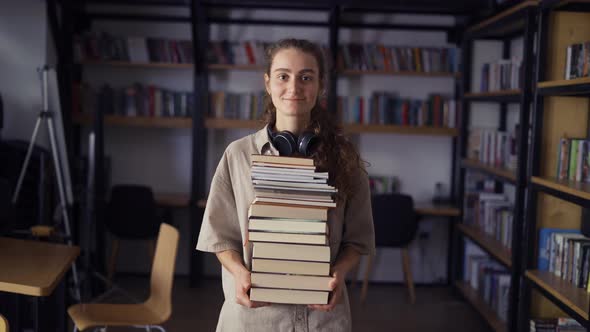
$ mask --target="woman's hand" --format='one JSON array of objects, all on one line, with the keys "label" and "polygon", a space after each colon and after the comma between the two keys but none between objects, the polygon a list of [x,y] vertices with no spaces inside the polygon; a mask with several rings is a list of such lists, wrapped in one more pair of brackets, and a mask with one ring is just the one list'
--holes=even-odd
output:
[{"label": "woman's hand", "polygon": [[255,308],[270,305],[269,303],[250,301],[248,293],[251,287],[251,273],[244,265],[242,259],[241,254],[233,250],[227,250],[216,253],[217,257],[225,269],[226,269],[233,275],[235,283],[236,302],[248,308]]},{"label": "woman's hand", "polygon": [[326,312],[333,310],[337,304],[341,302],[343,291],[344,286],[345,288],[345,283],[344,276],[345,274],[335,270],[332,274],[332,278],[329,283],[329,286],[331,290],[331,294],[330,298],[329,303],[325,305],[321,305],[317,304],[308,305],[309,308]]},{"label": "woman's hand", "polygon": [[245,268],[234,274],[235,283],[236,299],[237,303],[244,306],[248,308],[256,308],[271,305],[268,303],[251,301],[249,297],[248,292],[251,287],[251,273]]}]

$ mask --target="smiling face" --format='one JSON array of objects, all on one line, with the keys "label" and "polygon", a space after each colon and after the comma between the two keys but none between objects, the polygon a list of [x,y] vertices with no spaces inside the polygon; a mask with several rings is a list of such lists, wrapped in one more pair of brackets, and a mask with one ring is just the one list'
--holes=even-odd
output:
[{"label": "smiling face", "polygon": [[320,75],[317,62],[313,55],[304,52],[294,48],[289,48],[278,51],[275,55],[271,64],[270,73],[265,74],[265,83],[267,92],[270,94],[272,101],[277,111],[277,118],[280,117],[286,118],[291,117],[304,118],[309,120],[311,111],[315,105],[321,88]]}]

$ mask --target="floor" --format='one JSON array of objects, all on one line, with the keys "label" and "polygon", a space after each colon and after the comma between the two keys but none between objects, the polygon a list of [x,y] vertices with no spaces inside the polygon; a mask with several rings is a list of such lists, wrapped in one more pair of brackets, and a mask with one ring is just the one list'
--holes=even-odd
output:
[{"label": "floor", "polygon": [[[367,301],[363,306],[359,302],[360,286],[355,287],[349,286],[353,319],[353,331],[369,331],[373,332],[384,331],[407,332],[441,331],[460,332],[489,331],[487,326],[471,306],[464,302],[447,287],[437,287],[429,286],[417,287],[416,292],[417,302],[413,305],[408,305],[406,297],[406,290],[403,286],[376,284],[369,287]],[[219,311],[223,301],[223,297],[220,281],[210,279],[204,281],[200,288],[189,288],[187,278],[176,278],[173,296],[173,313],[171,318],[164,326],[168,332],[193,331],[215,331]],[[116,283],[140,299],[147,295],[147,290],[149,286],[147,278],[133,277],[119,277]],[[109,328],[108,332],[139,331],[132,328]]]}]

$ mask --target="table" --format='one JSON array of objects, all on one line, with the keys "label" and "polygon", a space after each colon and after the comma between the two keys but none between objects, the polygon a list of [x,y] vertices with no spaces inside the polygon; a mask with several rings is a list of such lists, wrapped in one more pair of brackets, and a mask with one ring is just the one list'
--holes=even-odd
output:
[{"label": "table", "polygon": [[51,295],[80,252],[79,247],[37,241],[16,239],[0,237],[0,292],[4,292],[37,297],[37,311],[36,330],[39,331],[39,321],[38,298]]}]

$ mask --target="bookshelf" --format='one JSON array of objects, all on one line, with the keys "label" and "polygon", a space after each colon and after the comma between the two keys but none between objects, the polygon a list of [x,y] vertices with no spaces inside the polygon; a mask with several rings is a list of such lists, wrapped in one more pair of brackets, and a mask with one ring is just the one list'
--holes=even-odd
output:
[{"label": "bookshelf", "polygon": [[576,285],[540,268],[537,264],[539,243],[539,231],[543,228],[555,228],[569,230],[580,230],[584,221],[588,219],[586,208],[590,207],[590,186],[586,183],[557,179],[556,172],[559,156],[560,137],[588,137],[589,102],[590,80],[586,77],[568,80],[564,80],[567,57],[565,51],[570,44],[590,41],[590,12],[588,6],[578,1],[546,1],[539,14],[538,51],[536,62],[537,74],[535,78],[536,98],[533,109],[533,118],[531,142],[531,166],[527,174],[531,188],[526,203],[528,209],[525,220],[523,275],[523,286],[521,290],[521,307],[519,323],[521,328],[527,326],[530,319],[541,317],[558,317],[569,316],[575,319],[586,328],[590,327],[589,313],[590,294]]},{"label": "bookshelf", "polygon": [[463,297],[467,301],[471,304],[476,311],[485,319],[493,330],[499,332],[504,332],[508,331],[505,325],[498,317],[494,311],[490,309],[489,305],[483,301],[481,297],[468,283],[460,281],[455,281],[454,286]]},{"label": "bookshelf", "polygon": [[[494,180],[496,192],[502,192],[506,184],[514,185],[515,193],[512,212],[511,249],[507,248],[493,235],[486,233],[470,220],[456,224],[452,245],[459,257],[452,258],[460,263],[468,259],[464,251],[465,239],[469,240],[485,252],[493,260],[506,268],[510,281],[510,289],[507,299],[507,313],[506,321],[500,320],[500,315],[481,296],[480,291],[473,289],[463,274],[463,263],[454,266],[452,283],[460,294],[480,313],[482,317],[494,331],[523,331],[517,329],[519,289],[521,272],[521,254],[522,226],[521,221],[525,211],[524,207],[525,193],[527,186],[526,176],[527,144],[527,136],[529,124],[529,111],[533,95],[531,87],[531,78],[533,70],[533,40],[536,28],[535,24],[538,1],[525,1],[500,11],[487,18],[475,23],[466,29],[462,46],[463,72],[462,93],[462,116],[459,131],[459,149],[456,155],[457,175],[455,185],[463,215],[467,216],[464,204],[466,177],[467,172],[480,173]],[[500,131],[507,131],[508,103],[518,104],[518,122],[520,129],[516,134],[517,149],[516,153],[517,163],[515,171],[497,167],[497,163],[485,163],[468,154],[468,139],[470,132],[472,113],[477,107],[476,102],[496,103],[499,111],[497,124],[489,123],[485,126],[493,126]],[[483,87],[483,82],[472,82],[475,76],[472,70],[482,71],[482,77],[486,77],[482,68],[471,68],[474,64],[475,42],[481,40],[496,40],[502,43],[501,59],[507,59],[514,55],[511,51],[511,41],[517,37],[523,37],[522,60],[518,88],[511,84],[509,90],[500,85],[500,91],[490,83],[486,83],[488,92]],[[473,90],[475,86],[481,87],[482,92]],[[491,220],[496,225],[500,220]]]},{"label": "bookshelf", "polygon": [[[198,109],[191,118],[145,117],[129,117],[104,114],[99,114],[101,121],[93,122],[93,116],[86,114],[70,115],[74,130],[79,134],[83,126],[93,126],[98,130],[97,141],[104,145],[104,126],[185,129],[191,129],[191,175],[190,194],[157,193],[157,200],[161,205],[173,207],[191,207],[191,233],[195,241],[199,231],[203,199],[206,195],[206,180],[207,159],[208,139],[210,132],[218,130],[258,129],[263,126],[259,121],[209,117],[209,81],[212,76],[229,77],[235,72],[250,72],[261,73],[264,68],[258,65],[239,65],[209,64],[204,52],[196,52],[193,63],[132,62],[128,61],[81,61],[75,65],[73,58],[74,31],[73,25],[68,27],[65,45],[69,45],[63,53],[68,55],[68,72],[64,77],[77,77],[84,68],[91,68],[95,71],[110,70],[131,70],[141,76],[142,71],[168,76],[190,71],[193,79],[192,91],[197,97]],[[190,17],[163,15],[93,13],[93,8],[76,8],[67,2],[66,9],[74,14],[87,17],[92,21],[106,20],[148,22],[182,22],[190,25],[194,50],[207,50],[212,25],[255,25],[260,24],[285,26],[322,27],[329,36],[329,49],[337,50],[340,29],[389,29],[414,31],[423,29],[446,33],[449,41],[453,42],[456,27],[413,24],[356,24],[351,28],[344,18],[344,11],[353,15],[364,10],[359,7],[352,12],[336,5],[316,6],[312,9],[328,13],[329,19],[326,23],[308,22],[305,16],[294,20],[220,19],[212,16],[219,4],[193,1],[182,6],[190,9]],[[383,76],[397,78],[425,79],[456,84],[461,77],[459,73],[379,70],[342,70],[334,68],[327,68],[330,74],[328,82],[330,94],[327,101],[331,109],[336,109],[337,78],[357,80],[369,76]],[[457,128],[422,126],[347,124],[343,126],[346,133],[351,135],[380,134],[423,136],[448,139],[454,150],[459,132]],[[416,210],[423,216],[454,218],[462,213],[453,205],[419,204]],[[199,282],[202,264],[200,254],[191,245],[190,278],[192,286]],[[250,9],[269,9],[267,4],[240,5],[235,3],[235,8]],[[337,52],[331,52],[333,58],[331,62],[335,63]],[[269,6],[274,9],[280,9],[284,4]],[[151,5],[140,1],[138,5]],[[295,9],[286,4],[285,9]],[[83,150],[78,146],[77,151]]]}]

